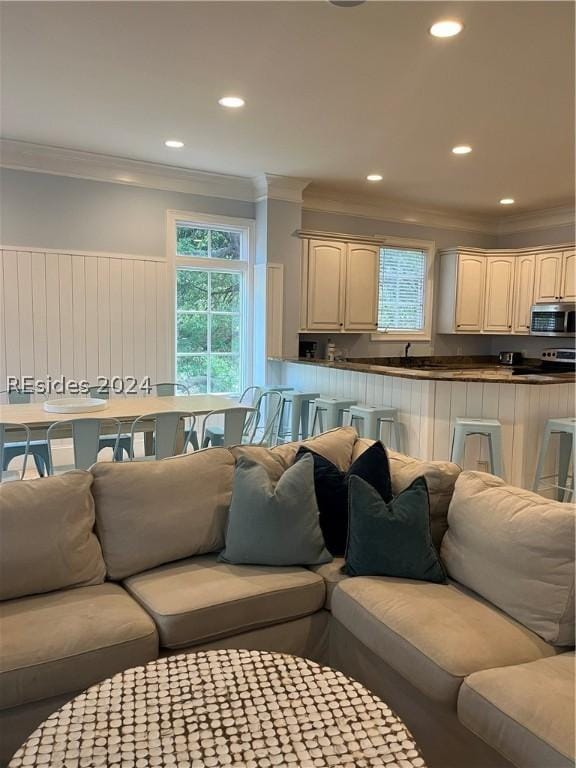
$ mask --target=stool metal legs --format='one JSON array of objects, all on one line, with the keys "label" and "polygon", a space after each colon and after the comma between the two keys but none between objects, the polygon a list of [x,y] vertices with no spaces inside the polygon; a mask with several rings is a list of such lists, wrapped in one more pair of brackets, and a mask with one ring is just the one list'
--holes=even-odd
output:
[{"label": "stool metal legs", "polygon": [[[548,487],[555,488],[555,496],[558,501],[570,501],[574,493],[575,456],[574,451],[574,420],[568,419],[549,419],[545,425],[542,437],[542,441],[533,484],[533,490],[538,492],[544,476],[544,469],[549,450],[550,438],[557,434],[559,438],[558,461],[556,472],[556,483]],[[571,476],[571,481],[569,486],[569,476]]]}]

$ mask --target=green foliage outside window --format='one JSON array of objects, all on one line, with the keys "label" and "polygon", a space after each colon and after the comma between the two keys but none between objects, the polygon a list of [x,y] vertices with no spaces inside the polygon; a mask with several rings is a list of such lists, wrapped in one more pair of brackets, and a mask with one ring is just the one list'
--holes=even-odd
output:
[{"label": "green foliage outside window", "polygon": [[206,271],[182,268],[177,270],[177,381],[188,386],[192,393],[216,392],[221,393],[238,393],[241,385],[241,341],[242,275],[237,272]]}]

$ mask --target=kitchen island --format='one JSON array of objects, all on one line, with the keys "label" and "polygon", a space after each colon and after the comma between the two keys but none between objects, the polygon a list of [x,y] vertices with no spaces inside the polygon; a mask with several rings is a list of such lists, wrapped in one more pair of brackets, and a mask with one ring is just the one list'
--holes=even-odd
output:
[{"label": "kitchen island", "polygon": [[[398,409],[403,436],[403,452],[422,459],[447,460],[450,456],[453,423],[457,417],[482,418],[498,418],[502,425],[503,458],[505,479],[513,484],[527,488],[532,486],[541,437],[546,419],[556,417],[575,417],[575,373],[527,374],[515,375],[511,368],[497,365],[497,358],[487,357],[409,358],[410,363],[401,358],[367,358],[333,362],[318,360],[271,360],[272,383],[286,383],[297,389],[315,390],[325,395],[354,398],[360,403],[391,406]],[[467,439],[464,468],[487,470],[487,441],[477,437]],[[546,471],[553,471],[555,444]]]}]

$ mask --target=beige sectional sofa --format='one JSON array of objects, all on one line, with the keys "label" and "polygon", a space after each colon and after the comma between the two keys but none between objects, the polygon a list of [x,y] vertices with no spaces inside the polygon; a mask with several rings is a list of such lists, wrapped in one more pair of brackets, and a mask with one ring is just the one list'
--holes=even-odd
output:
[{"label": "beige sectional sofa", "polygon": [[[391,704],[413,732],[430,768],[497,768],[514,765],[530,768],[566,768],[574,763],[574,507],[544,500],[481,473],[464,473],[448,462],[423,462],[389,451],[394,493],[423,473],[430,489],[432,534],[451,579],[447,585],[377,577],[347,578],[340,573],[341,559],[313,569],[232,565],[218,562],[232,489],[235,458],[249,452],[276,479],[295,458],[296,443],[269,450],[257,447],[216,448],[156,463],[96,464],[90,472],[73,472],[59,477],[6,484],[0,489],[0,614],[0,736],[3,762],[42,719],[77,692],[114,673],[165,654],[205,648],[244,647],[297,654],[332,665],[362,681]],[[344,469],[370,444],[345,427],[312,439],[308,445]]]}]

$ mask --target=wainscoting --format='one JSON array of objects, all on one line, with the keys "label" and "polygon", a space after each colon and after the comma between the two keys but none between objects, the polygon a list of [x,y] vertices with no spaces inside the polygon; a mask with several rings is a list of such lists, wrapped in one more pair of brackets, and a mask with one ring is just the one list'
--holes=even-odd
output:
[{"label": "wainscoting", "polygon": [[170,378],[170,307],[167,264],[164,260],[147,257],[101,253],[58,252],[42,250],[18,250],[2,249],[0,253],[0,390],[6,389],[6,376],[32,376],[36,379],[65,376],[69,379],[83,379],[95,384],[98,376],[125,378],[132,375],[139,381],[145,376],[150,376],[152,383]]},{"label": "wainscoting", "polygon": [[[532,485],[539,447],[545,421],[547,418],[574,416],[574,384],[528,385],[451,382],[416,380],[331,369],[319,365],[288,363],[271,363],[270,369],[275,381],[286,383],[297,389],[314,390],[326,395],[356,398],[359,402],[397,407],[403,428],[405,453],[423,459],[447,460],[450,455],[453,423],[456,417],[497,418],[502,422],[503,456],[505,477],[512,484],[527,488]],[[471,438],[467,441],[464,465],[466,469],[481,469],[487,458],[486,440]],[[555,457],[552,449],[547,472],[552,468]]]}]

